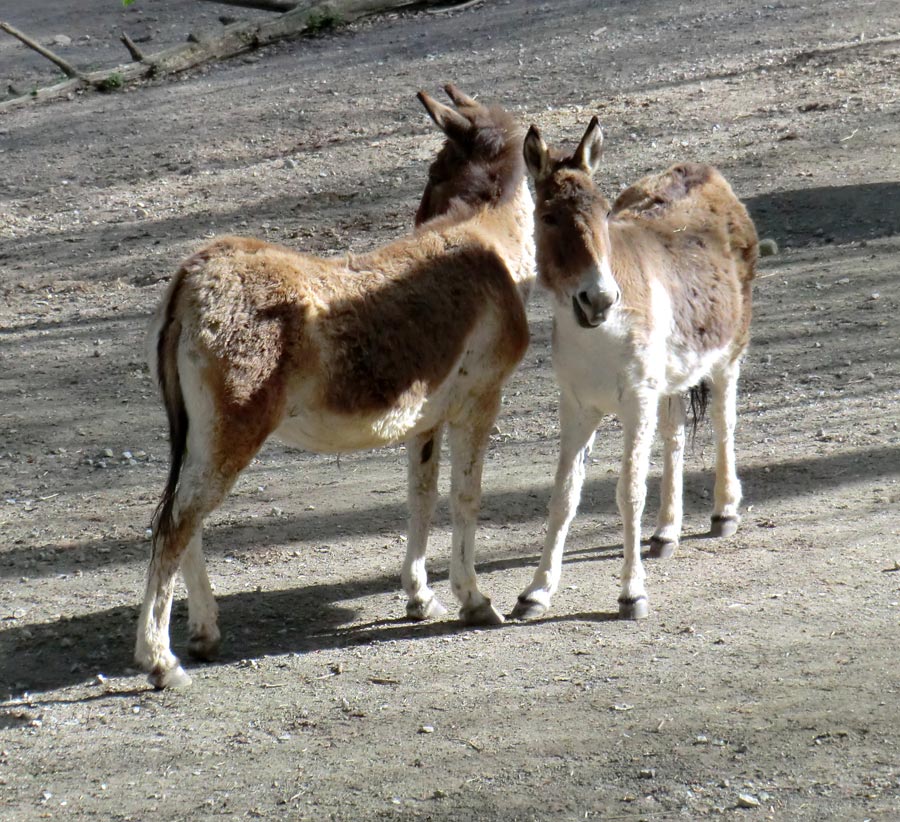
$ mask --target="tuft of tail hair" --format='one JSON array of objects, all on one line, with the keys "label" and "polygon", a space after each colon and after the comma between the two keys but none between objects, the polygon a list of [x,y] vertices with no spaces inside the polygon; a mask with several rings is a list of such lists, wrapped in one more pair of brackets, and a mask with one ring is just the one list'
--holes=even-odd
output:
[{"label": "tuft of tail hair", "polygon": [[709,402],[710,392],[709,384],[704,380],[689,389],[689,401],[691,420],[691,441],[693,446],[699,423],[705,418]]},{"label": "tuft of tail hair", "polygon": [[187,449],[188,418],[177,369],[177,348],[181,327],[173,312],[182,279],[183,271],[176,278],[163,307],[164,315],[158,334],[155,350],[157,376],[168,421],[170,445],[170,461],[169,472],[163,493],[152,519],[154,552],[158,543],[168,540],[174,529],[174,508],[176,492]]}]

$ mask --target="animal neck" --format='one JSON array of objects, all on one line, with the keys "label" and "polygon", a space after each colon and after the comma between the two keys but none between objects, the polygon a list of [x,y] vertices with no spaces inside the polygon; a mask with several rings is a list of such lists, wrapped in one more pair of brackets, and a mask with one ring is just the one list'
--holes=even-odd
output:
[{"label": "animal neck", "polygon": [[513,278],[519,287],[524,299],[528,299],[536,277],[534,228],[534,205],[530,191],[526,181],[523,176],[513,195],[496,206],[483,209],[477,218],[479,224],[490,232],[496,241],[502,248]]}]

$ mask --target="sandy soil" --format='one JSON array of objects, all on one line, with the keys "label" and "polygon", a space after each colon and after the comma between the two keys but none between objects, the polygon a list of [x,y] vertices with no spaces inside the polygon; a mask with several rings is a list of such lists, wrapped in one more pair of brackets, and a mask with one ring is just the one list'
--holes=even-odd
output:
[{"label": "sandy soil", "polygon": [[[502,820],[662,819],[893,820],[900,818],[900,352],[900,38],[900,9],[890,0],[755,3],[561,0],[555,3],[485,2],[459,13],[397,15],[119,92],[16,110],[0,118],[0,693],[0,812],[2,820],[227,818]],[[637,625],[614,619],[621,548],[614,494],[621,440],[615,419],[602,424],[554,609],[540,622],[466,631],[452,618],[422,625],[406,622],[398,578],[405,523],[404,448],[332,458],[267,446],[207,526],[207,551],[225,636],[220,662],[191,666],[192,688],[158,694],[129,665],[148,552],[146,529],[168,467],[165,422],[142,352],[145,322],[181,257],[212,233],[249,233],[322,254],[370,248],[408,231],[438,137],[412,95],[449,79],[538,123],[551,141],[577,138],[596,111],[608,136],[603,184],[611,196],[635,177],[682,159],[717,163],[781,252],[760,267],[752,347],[742,378],[738,456],[747,501],[742,530],[730,540],[707,540],[713,449],[705,427],[687,457],[685,538],[675,558],[648,564],[652,616]],[[537,560],[557,447],[556,393],[550,363],[548,301],[539,293],[530,307],[533,345],[508,389],[487,466],[479,549],[481,586],[509,610]],[[68,4],[5,0],[2,16],[40,39],[72,38],[60,51],[81,66],[113,65],[123,59],[119,29],[159,49],[241,10],[181,0],[140,0],[127,12],[99,0]],[[49,65],[5,37],[0,40],[0,89],[49,83]],[[442,502],[430,552],[437,593],[447,601],[448,513]],[[185,650],[185,611],[179,603],[174,617],[174,648]],[[645,525],[656,515],[652,490]]]}]

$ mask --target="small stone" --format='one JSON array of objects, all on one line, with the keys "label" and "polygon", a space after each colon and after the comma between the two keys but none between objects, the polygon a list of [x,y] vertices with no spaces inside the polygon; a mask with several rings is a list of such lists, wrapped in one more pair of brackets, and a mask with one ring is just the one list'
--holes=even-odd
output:
[{"label": "small stone", "polygon": [[51,41],[51,45],[59,46],[63,47],[70,46],[72,42],[72,40],[68,35],[58,34],[53,37]]},{"label": "small stone", "polygon": [[759,799],[751,794],[745,793],[741,793],[738,797],[737,806],[743,808],[756,808],[760,807],[760,803]]},{"label": "small stone", "polygon": [[656,774],[655,769],[651,768],[640,769],[638,776],[642,779],[651,779],[655,778]]},{"label": "small stone", "polygon": [[418,733],[423,734],[430,734],[434,733],[434,727],[430,725],[423,725],[418,729]]}]

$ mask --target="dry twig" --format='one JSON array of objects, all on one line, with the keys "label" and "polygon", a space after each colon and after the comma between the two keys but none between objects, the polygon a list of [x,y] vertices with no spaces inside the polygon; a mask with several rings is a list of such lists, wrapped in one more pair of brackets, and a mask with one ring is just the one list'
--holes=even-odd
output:
[{"label": "dry twig", "polygon": [[41,45],[25,34],[4,21],[0,21],[0,30],[5,31],[14,37],[18,39],[24,44],[57,65],[68,77],[84,80],[85,76],[64,59],[52,51]]},{"label": "dry twig", "polygon": [[144,55],[140,49],[128,35],[129,34],[122,32],[120,39],[126,47],[134,61],[141,62],[144,60]]}]

